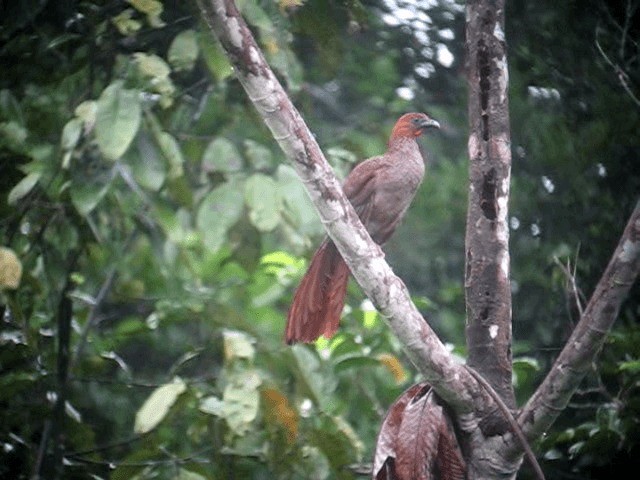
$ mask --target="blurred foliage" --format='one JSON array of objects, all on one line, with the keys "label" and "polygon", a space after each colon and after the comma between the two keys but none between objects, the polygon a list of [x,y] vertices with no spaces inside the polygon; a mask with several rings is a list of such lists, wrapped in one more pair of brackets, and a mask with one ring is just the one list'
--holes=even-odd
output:
[{"label": "blurred foliage", "polygon": [[[371,458],[375,437],[386,409],[407,386],[419,380],[387,327],[352,283],[340,334],[311,346],[284,347],[282,337],[286,309],[311,251],[324,234],[302,186],[246,98],[192,2],[106,1],[5,1],[0,8],[0,239],[0,476],[10,478],[186,478],[352,478]],[[640,190],[639,110],[596,45],[627,71],[630,86],[638,86],[638,30],[629,26],[626,50],[620,48],[619,25],[624,25],[625,11],[595,0],[587,4],[508,1],[514,167],[511,214],[514,297],[514,377],[520,401],[526,401],[568,335],[577,317],[563,269],[575,272],[577,284],[587,299],[604,267]],[[463,63],[463,4],[452,2],[278,0],[237,1],[273,66],[340,176],[345,176],[356,160],[381,153],[394,118],[404,111],[428,110],[444,127],[422,143],[429,160],[429,174],[401,229],[386,247],[388,259],[409,286],[425,316],[455,352],[464,355],[464,224],[466,205],[466,96]],[[600,359],[556,429],[539,444],[550,478],[587,478],[613,458],[630,465],[638,448],[638,290],[637,285]],[[580,31],[560,35],[567,23]]]}]

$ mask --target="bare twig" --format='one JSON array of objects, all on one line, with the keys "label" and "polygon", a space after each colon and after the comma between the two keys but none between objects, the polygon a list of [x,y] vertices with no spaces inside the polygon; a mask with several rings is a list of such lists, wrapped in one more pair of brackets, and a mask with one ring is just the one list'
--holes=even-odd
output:
[{"label": "bare twig", "polygon": [[[584,312],[583,302],[584,300],[584,294],[578,287],[576,278],[577,260],[578,252],[576,252],[576,258],[572,269],[571,260],[568,258],[565,265],[556,255],[553,259],[556,264],[564,274],[567,286],[566,290],[568,290],[568,302],[572,302],[577,310],[579,315],[578,318],[581,318]],[[571,308],[568,307],[570,318],[571,316]]]},{"label": "bare twig", "polygon": [[623,68],[617,63],[612,60],[606,53],[602,47],[599,40],[600,28],[596,28],[595,44],[598,51],[605,61],[613,70],[621,86],[636,105],[636,106],[640,107],[640,100],[634,93],[630,85],[629,86],[630,81],[629,76]]}]

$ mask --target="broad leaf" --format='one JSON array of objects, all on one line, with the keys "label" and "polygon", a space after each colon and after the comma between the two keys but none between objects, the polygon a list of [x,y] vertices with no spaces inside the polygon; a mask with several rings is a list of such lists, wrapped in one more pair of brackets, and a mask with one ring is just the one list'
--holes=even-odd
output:
[{"label": "broad leaf", "polygon": [[322,411],[327,412],[333,411],[336,406],[332,401],[332,395],[336,387],[336,379],[328,369],[323,369],[317,354],[305,346],[295,345],[290,349],[296,361],[297,369],[299,373],[300,386],[305,394],[312,398]]},{"label": "broad leaf", "polygon": [[180,395],[186,391],[186,384],[177,376],[172,382],[156,388],[143,404],[136,414],[134,428],[134,432],[140,434],[146,433],[154,429],[165,417]]},{"label": "broad leaf", "polygon": [[249,209],[249,218],[253,225],[260,231],[267,232],[272,230],[277,227],[281,219],[281,210],[282,202],[276,182],[270,177],[266,175],[257,173],[248,178],[245,184],[245,200]]},{"label": "broad leaf", "polygon": [[258,388],[262,381],[257,372],[251,371],[247,371],[235,376],[229,384],[224,388],[223,399],[222,413],[232,431],[239,435],[244,435],[249,429],[251,424],[257,415],[259,407],[259,395]]},{"label": "broad leaf", "polygon": [[242,159],[234,144],[225,138],[220,137],[211,141],[203,154],[202,165],[203,170],[207,172],[221,172],[225,173],[241,171],[243,164]]},{"label": "broad leaf", "polygon": [[172,42],[169,48],[167,56],[169,63],[173,66],[176,71],[188,70],[192,70],[198,57],[199,51],[195,30],[185,30],[177,35]]},{"label": "broad leaf", "polygon": [[202,202],[199,208],[196,220],[197,227],[202,232],[205,246],[213,251],[218,250],[224,243],[228,229],[232,226],[240,219],[243,209],[243,196],[241,186],[236,183],[227,182],[217,187],[208,194]]},{"label": "broad leaf", "polygon": [[142,132],[136,143],[137,148],[133,150],[126,157],[135,181],[143,187],[153,191],[158,191],[163,185],[167,176],[165,163],[161,157],[159,152],[156,146],[146,132]]},{"label": "broad leaf", "polygon": [[141,111],[139,91],[124,89],[121,81],[115,81],[104,90],[97,103],[96,124],[96,140],[101,151],[107,159],[114,161],[118,159],[126,152],[139,129],[141,118]]},{"label": "broad leaf", "polygon": [[168,175],[170,179],[175,179],[183,175],[183,166],[184,160],[180,146],[174,137],[170,134],[166,132],[160,132],[158,136],[158,142],[162,152],[169,164],[169,170]]},{"label": "broad leaf", "polygon": [[61,148],[64,150],[71,150],[76,146],[82,132],[82,120],[79,118],[73,118],[67,122],[63,128],[61,139]]},{"label": "broad leaf", "polygon": [[251,340],[248,335],[242,332],[229,330],[225,330],[223,333],[223,340],[225,360],[227,362],[237,358],[240,358],[248,360],[252,360],[255,355],[255,349]]},{"label": "broad leaf", "polygon": [[15,185],[9,193],[7,201],[9,205],[13,205],[19,200],[29,193],[35,186],[39,180],[42,175],[38,172],[33,172],[24,177],[19,183]]}]

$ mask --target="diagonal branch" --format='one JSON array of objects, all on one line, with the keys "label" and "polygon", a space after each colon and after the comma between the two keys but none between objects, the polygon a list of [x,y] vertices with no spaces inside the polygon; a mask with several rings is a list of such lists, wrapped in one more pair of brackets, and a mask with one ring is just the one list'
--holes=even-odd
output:
[{"label": "diagonal branch", "polygon": [[590,368],[592,361],[599,351],[632,285],[640,273],[640,200],[631,215],[617,247],[594,291],[579,322],[546,378],[520,413],[519,421],[525,434],[531,439],[539,437],[555,420],[567,404],[584,376]]},{"label": "diagonal branch", "polygon": [[475,379],[463,368],[457,364],[415,307],[404,284],[391,270],[379,248],[372,240],[343,193],[340,185],[312,135],[265,60],[251,33],[232,0],[197,0],[204,18],[222,45],[234,67],[237,76],[252,102],[302,180],[328,232],[363,290],[386,319],[412,361],[440,396],[459,412],[473,412],[473,401],[483,396],[478,390]]}]

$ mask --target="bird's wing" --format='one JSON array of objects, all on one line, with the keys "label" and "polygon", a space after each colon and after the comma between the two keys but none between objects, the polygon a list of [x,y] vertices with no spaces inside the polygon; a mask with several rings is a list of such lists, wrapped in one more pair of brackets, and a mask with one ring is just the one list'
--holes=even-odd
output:
[{"label": "bird's wing", "polygon": [[343,185],[343,189],[346,195],[365,227],[367,226],[375,201],[377,176],[379,169],[374,167],[380,157],[375,157],[357,165],[346,178]]}]

